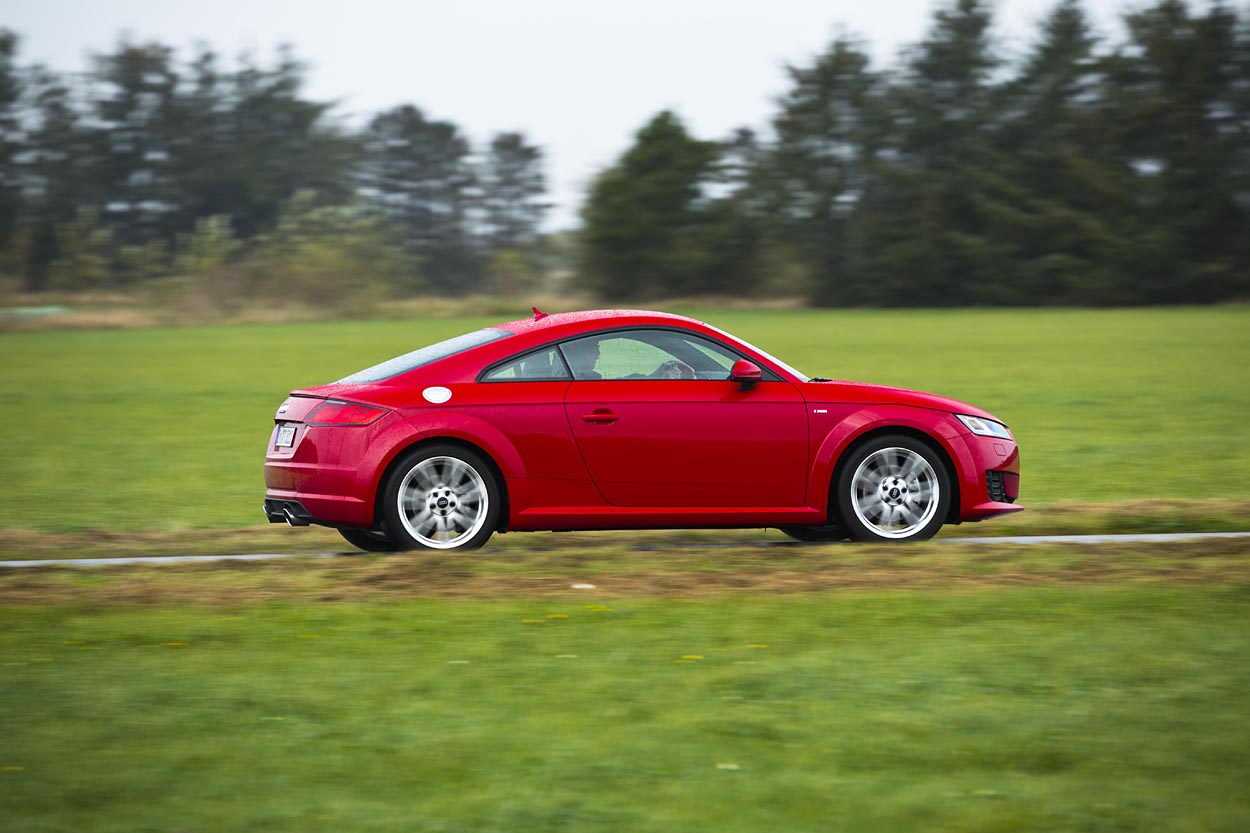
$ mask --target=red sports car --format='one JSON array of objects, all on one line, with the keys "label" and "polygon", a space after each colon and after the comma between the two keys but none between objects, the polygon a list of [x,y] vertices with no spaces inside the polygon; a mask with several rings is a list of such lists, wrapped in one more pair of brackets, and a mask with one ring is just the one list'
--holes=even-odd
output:
[{"label": "red sports car", "polygon": [[1000,420],[980,409],[945,397],[896,388],[808,377],[762,350],[698,320],[658,312],[611,310],[546,315],[535,309],[533,317],[472,332],[395,358],[326,385],[294,391],[278,409],[265,463],[265,512],[270,521],[335,526],[350,543],[368,551],[478,548],[496,531],[710,527],[776,527],[801,541],[929,539],[943,524],[974,521],[1018,510],[1019,458],[1013,436]]}]

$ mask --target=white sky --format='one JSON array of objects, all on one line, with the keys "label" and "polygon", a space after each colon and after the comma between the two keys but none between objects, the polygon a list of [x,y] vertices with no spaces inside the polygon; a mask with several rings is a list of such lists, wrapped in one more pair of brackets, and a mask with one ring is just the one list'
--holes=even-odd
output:
[{"label": "white sky", "polygon": [[[633,133],[660,109],[673,108],[699,138],[722,138],[739,125],[763,129],[775,110],[774,101],[786,88],[785,65],[807,63],[842,29],[867,41],[878,67],[891,64],[900,47],[920,40],[928,29],[935,0],[630,0],[626,4],[586,0],[352,0],[200,0],[6,0],[0,23],[23,36],[19,61],[71,72],[84,68],[89,54],[109,50],[123,31],[139,41],[155,40],[178,49],[185,59],[195,41],[205,41],[227,58],[246,51],[271,64],[278,44],[289,43],[309,66],[307,96],[340,102],[339,112],[357,122],[402,102],[418,105],[429,117],[452,120],[479,145],[499,131],[520,130],[546,151],[552,229],[575,225],[577,206],[591,178],[628,147]],[[997,0],[996,33],[1006,55],[1022,54],[1054,0]],[[1126,0],[1085,0],[1085,8],[1103,34],[1119,33],[1118,14],[1130,5]]]}]

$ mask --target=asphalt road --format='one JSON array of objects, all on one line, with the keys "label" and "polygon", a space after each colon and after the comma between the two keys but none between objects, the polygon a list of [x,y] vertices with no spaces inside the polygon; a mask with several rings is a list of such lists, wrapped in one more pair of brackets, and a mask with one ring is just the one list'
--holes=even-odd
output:
[{"label": "asphalt road", "polygon": [[[184,556],[157,556],[80,559],[56,559],[0,561],[0,568],[47,567],[95,567],[117,565],[189,563],[223,561],[248,561],[293,558],[334,558],[363,556],[363,552],[345,553],[295,554],[273,553]],[[1043,536],[1014,536],[967,538],[940,538],[935,543],[1031,545],[1053,543],[1099,544],[1106,543],[1151,543],[1175,541],[1250,537],[1250,531],[1244,532],[1069,535]],[[769,542],[758,546],[810,546],[797,542]],[[706,547],[732,546],[712,544]]]}]

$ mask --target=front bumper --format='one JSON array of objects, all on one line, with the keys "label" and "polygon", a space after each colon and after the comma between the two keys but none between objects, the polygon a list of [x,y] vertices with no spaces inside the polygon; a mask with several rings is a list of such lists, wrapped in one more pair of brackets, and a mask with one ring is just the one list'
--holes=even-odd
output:
[{"label": "front bumper", "polygon": [[1018,505],[1020,477],[1020,462],[1018,446],[1012,441],[963,433],[951,442],[956,458],[956,467],[960,474],[959,488],[960,500],[958,522],[974,522],[1001,515],[1022,511],[1024,507]]}]

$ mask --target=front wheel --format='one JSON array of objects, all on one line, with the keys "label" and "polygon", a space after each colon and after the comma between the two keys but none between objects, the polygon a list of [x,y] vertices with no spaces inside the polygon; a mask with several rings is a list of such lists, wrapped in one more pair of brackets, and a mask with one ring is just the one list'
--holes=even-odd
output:
[{"label": "front wheel", "polygon": [[383,517],[389,534],[405,549],[469,550],[481,547],[497,527],[501,503],[499,485],[488,462],[479,454],[463,447],[439,444],[415,450],[402,458],[389,475],[383,490]]},{"label": "front wheel", "polygon": [[888,435],[876,438],[854,449],[842,469],[836,486],[837,505],[840,516],[851,538],[864,541],[913,541],[930,539],[940,528],[947,518],[952,496],[950,478],[940,453],[928,443],[907,435]]}]

